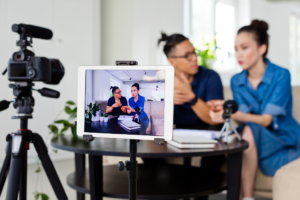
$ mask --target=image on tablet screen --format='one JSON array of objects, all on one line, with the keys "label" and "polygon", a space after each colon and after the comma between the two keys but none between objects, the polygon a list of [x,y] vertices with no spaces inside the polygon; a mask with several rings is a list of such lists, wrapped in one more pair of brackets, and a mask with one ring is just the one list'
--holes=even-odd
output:
[{"label": "image on tablet screen", "polygon": [[85,95],[85,124],[84,126],[85,132],[100,133],[143,135],[160,136],[164,136],[165,86],[165,75],[164,70],[86,70]]}]

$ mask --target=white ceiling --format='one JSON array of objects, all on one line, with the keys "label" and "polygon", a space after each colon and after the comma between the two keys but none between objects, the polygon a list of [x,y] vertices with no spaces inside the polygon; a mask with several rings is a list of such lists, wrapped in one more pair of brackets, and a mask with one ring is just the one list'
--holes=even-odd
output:
[{"label": "white ceiling", "polygon": [[268,0],[266,1],[277,2],[285,2],[292,1],[296,1],[300,2],[300,0]]},{"label": "white ceiling", "polygon": [[[157,71],[158,70],[105,70],[109,73],[114,77],[120,80],[124,83],[129,82],[142,82],[143,80],[143,76],[155,76]],[[131,77],[131,81],[130,79]]]}]

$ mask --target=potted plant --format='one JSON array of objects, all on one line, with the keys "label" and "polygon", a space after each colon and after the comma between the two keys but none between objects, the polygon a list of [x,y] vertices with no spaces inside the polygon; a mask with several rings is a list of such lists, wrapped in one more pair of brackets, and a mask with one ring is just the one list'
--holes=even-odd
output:
[{"label": "potted plant", "polygon": [[103,121],[104,119],[104,114],[101,110],[100,117],[100,121]]},{"label": "potted plant", "polygon": [[104,122],[108,122],[108,113],[105,113],[104,116]]},{"label": "potted plant", "polygon": [[[85,120],[87,123],[91,123],[93,121],[99,121],[100,119],[100,111],[99,106],[102,104],[97,104],[97,103],[96,101],[93,105],[92,101],[88,106],[87,104],[88,109],[85,110]],[[93,117],[95,118],[92,118]]]}]

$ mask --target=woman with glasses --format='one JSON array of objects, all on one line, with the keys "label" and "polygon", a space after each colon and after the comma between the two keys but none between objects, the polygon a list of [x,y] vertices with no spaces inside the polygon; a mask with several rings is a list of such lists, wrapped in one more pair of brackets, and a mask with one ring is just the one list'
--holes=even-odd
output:
[{"label": "woman with glasses", "polygon": [[131,88],[131,92],[132,96],[133,97],[129,98],[129,105],[127,108],[128,113],[131,113],[134,117],[137,113],[138,115],[140,120],[142,120],[147,126],[148,128],[149,123],[149,119],[147,115],[144,110],[145,97],[141,96],[139,93],[140,87],[138,83],[134,83]]},{"label": "woman with glasses", "polygon": [[116,86],[111,86],[111,88],[110,88],[112,91],[113,97],[109,98],[107,105],[106,112],[107,113],[110,115],[118,116],[121,115],[127,115],[127,100],[125,96],[124,98],[121,94],[122,91]]}]

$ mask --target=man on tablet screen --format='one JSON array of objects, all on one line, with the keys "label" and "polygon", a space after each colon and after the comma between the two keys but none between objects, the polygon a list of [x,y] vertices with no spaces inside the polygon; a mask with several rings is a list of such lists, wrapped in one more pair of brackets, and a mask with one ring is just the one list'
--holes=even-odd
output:
[{"label": "man on tablet screen", "polygon": [[190,41],[184,36],[180,34],[175,34],[168,36],[162,32],[162,38],[158,40],[158,44],[163,41],[166,42],[163,49],[170,63],[174,67],[175,71],[174,108],[174,123],[176,128],[197,129],[213,129],[220,130],[218,124],[213,122],[209,115],[210,107],[209,102],[211,101],[223,99],[223,88],[221,80],[219,76],[216,72],[197,65],[197,56],[194,48]]}]

